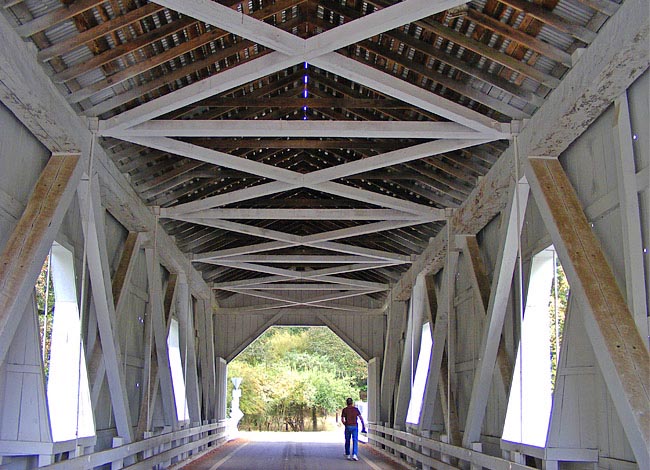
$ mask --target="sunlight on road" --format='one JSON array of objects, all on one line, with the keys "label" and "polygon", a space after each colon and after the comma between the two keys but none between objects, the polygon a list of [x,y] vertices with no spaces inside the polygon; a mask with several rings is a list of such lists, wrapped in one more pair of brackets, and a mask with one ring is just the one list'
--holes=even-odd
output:
[{"label": "sunlight on road", "polygon": [[[236,438],[240,438],[256,442],[285,442],[308,443],[323,443],[327,444],[336,443],[343,443],[344,439],[343,429],[324,432],[249,432],[241,431],[231,437]],[[360,441],[366,441],[360,434]]]}]

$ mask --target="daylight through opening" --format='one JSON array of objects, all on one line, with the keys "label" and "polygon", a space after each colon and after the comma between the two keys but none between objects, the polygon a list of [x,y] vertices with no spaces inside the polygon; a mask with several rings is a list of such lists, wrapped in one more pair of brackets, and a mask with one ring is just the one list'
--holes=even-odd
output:
[{"label": "daylight through opening", "polygon": [[367,420],[366,412],[368,363],[327,327],[272,327],[254,341],[228,365],[228,412],[232,417],[233,378],[241,378],[239,407],[244,416],[239,423],[239,430],[256,431],[323,431],[336,429],[341,409],[345,406],[345,399],[351,396]]}]

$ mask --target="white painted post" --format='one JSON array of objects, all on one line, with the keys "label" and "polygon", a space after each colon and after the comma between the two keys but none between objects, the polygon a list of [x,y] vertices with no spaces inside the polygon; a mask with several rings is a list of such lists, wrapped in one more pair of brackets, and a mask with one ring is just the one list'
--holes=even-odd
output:
[{"label": "white painted post", "polygon": [[[482,452],[482,443],[478,442],[475,442],[471,443],[471,449],[474,451],[478,452]],[[478,464],[471,463],[470,468],[472,470],[482,470],[482,466]]]},{"label": "white painted post", "polygon": [[[447,464],[451,464],[451,459],[449,455],[443,452],[441,452],[441,461]],[[441,442],[449,444],[450,440],[449,435],[445,434],[444,434],[440,436],[440,438]]]},{"label": "white painted post", "polygon": [[625,92],[615,101],[617,115],[614,136],[618,142],[620,153],[620,158],[617,162],[617,168],[619,203],[622,226],[625,267],[626,300],[631,311],[646,348],[650,348],[648,314],[648,307],[646,301],[646,290],[643,260],[643,248],[638,187],[634,157],[633,140],[627,93]]},{"label": "white painted post", "polygon": [[[124,461],[123,459],[119,459],[114,461],[111,463],[111,470],[119,470],[123,468],[124,466]],[[125,439],[121,437],[114,437],[112,441],[112,448],[116,448],[121,446],[125,444]]]}]

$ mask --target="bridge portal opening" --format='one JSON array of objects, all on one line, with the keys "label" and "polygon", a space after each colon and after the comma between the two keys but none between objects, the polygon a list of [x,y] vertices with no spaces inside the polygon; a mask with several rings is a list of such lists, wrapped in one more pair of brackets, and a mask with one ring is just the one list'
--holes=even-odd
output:
[{"label": "bridge portal opening", "polygon": [[228,415],[232,413],[233,378],[242,378],[240,408],[244,415],[239,424],[239,430],[256,431],[323,431],[336,429],[340,411],[345,405],[346,398],[351,397],[364,414],[367,408],[368,364],[363,358],[327,327],[272,327],[254,341],[228,364]]}]

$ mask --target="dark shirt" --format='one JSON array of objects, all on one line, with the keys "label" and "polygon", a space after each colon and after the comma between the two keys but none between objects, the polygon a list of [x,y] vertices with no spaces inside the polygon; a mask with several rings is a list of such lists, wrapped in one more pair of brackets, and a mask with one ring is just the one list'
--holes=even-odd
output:
[{"label": "dark shirt", "polygon": [[357,426],[357,419],[361,414],[358,408],[352,405],[350,405],[343,409],[341,413],[341,418],[344,425],[349,426]]}]

